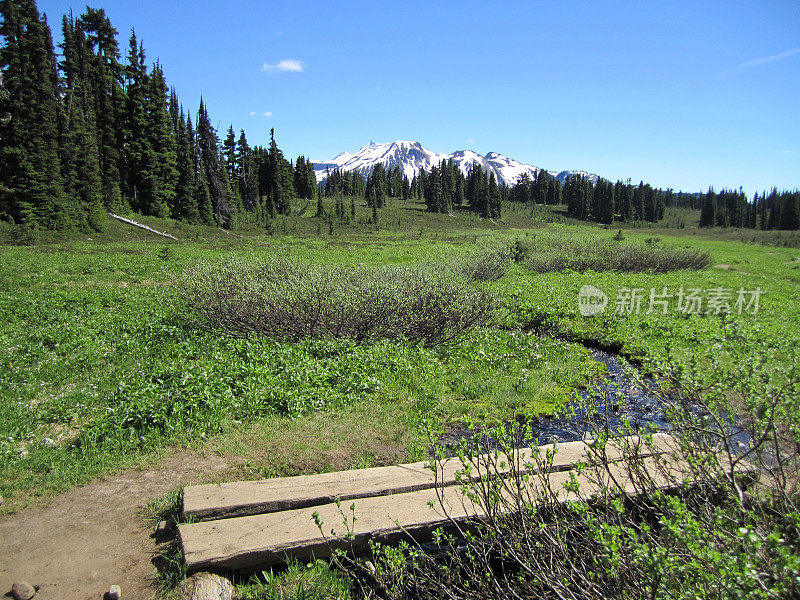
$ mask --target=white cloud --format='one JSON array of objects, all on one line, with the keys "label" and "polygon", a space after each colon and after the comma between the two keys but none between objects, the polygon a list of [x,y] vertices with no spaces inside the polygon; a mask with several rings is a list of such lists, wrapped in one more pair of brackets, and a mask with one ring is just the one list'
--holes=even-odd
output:
[{"label": "white cloud", "polygon": [[284,59],[275,64],[271,64],[264,62],[261,67],[260,70],[264,72],[270,72],[274,73],[281,72],[303,72],[305,65],[302,61],[294,59]]},{"label": "white cloud", "polygon": [[472,144],[470,143],[475,143],[475,140],[473,139],[467,139],[466,142]]},{"label": "white cloud", "polygon": [[271,117],[273,115],[272,111],[267,111],[263,112],[257,111],[250,111],[250,116],[257,116],[255,115],[261,116],[266,118]]},{"label": "white cloud", "polygon": [[794,154],[798,153],[798,150],[781,150],[777,152],[780,154]]},{"label": "white cloud", "polygon": [[250,116],[254,116],[258,113],[255,111],[251,111],[250,114]]},{"label": "white cloud", "polygon": [[740,71],[765,64],[785,59],[800,53],[800,46],[780,53],[747,61],[717,74],[716,76],[719,77],[731,74]]}]

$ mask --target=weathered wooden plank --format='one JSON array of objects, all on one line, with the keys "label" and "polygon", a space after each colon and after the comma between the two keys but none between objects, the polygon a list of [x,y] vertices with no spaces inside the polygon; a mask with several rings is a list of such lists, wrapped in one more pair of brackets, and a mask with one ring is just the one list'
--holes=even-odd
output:
[{"label": "weathered wooden plank", "polygon": [[[333,548],[360,549],[371,539],[390,540],[409,533],[419,541],[430,535],[436,527],[485,516],[482,511],[461,495],[457,485],[444,488],[431,488],[399,494],[361,498],[354,500],[356,521],[350,524],[351,539],[347,539],[342,514],[350,516],[349,503],[341,503],[341,509],[334,503],[316,507],[181,525],[179,531],[188,570],[213,569],[243,570],[283,563],[288,557],[304,559],[312,556],[327,557]],[[625,464],[612,464],[599,483],[585,473],[577,475],[580,488],[580,496],[587,496],[597,492],[601,483],[612,478],[625,492],[632,493],[638,488],[629,480]],[[559,501],[578,499],[578,494],[566,490],[563,485],[570,480],[570,471],[559,471],[546,476]],[[643,458],[644,467],[654,473],[654,478],[665,485],[674,480],[659,473],[655,467],[657,458]],[[315,509],[323,522],[322,533],[312,518]],[[534,496],[541,483],[537,477],[529,483]],[[440,497],[448,508],[446,515],[440,504]]]},{"label": "weathered wooden plank", "polygon": [[[187,519],[202,520],[226,518],[281,511],[320,505],[332,502],[337,498],[343,501],[354,499],[410,492],[432,488],[437,484],[442,486],[455,485],[458,471],[464,469],[459,459],[450,459],[442,464],[437,476],[422,462],[395,466],[370,468],[312,475],[276,478],[263,480],[189,486],[184,489],[183,498],[184,515]],[[563,470],[586,458],[587,443],[580,441],[559,444],[552,466],[553,471]],[[654,438],[656,447],[662,451],[667,450],[672,438],[665,434],[657,434]],[[517,469],[531,458],[530,449],[521,449],[517,457]],[[501,473],[511,471],[512,465],[498,468]],[[615,459],[623,458],[612,450],[610,458]],[[553,446],[543,446],[539,451],[544,452]],[[642,455],[647,455],[646,448]]]}]

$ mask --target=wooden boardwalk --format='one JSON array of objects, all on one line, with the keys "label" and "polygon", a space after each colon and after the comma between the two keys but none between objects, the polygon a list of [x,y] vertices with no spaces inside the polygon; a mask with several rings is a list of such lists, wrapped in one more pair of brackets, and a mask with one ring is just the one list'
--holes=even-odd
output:
[{"label": "wooden boardwalk", "polygon": [[[184,517],[197,522],[178,526],[187,566],[190,571],[206,569],[248,570],[283,563],[289,558],[325,557],[335,548],[363,547],[371,538],[389,541],[406,534],[424,537],[437,527],[449,523],[483,516],[480,509],[464,499],[457,484],[457,474],[464,467],[457,458],[442,463],[437,476],[422,462],[403,465],[255,481],[193,486],[184,489]],[[548,476],[553,490],[559,490],[559,501],[575,498],[561,486],[571,478],[570,467],[588,456],[585,442],[560,443]],[[636,488],[627,479],[627,467],[613,464],[607,474],[631,492]],[[530,449],[522,449],[502,470],[521,469],[530,456]],[[672,440],[669,435],[657,434],[654,441],[658,452],[669,452]],[[342,513],[350,517],[350,504],[355,504],[356,523],[350,525],[351,539],[347,539]],[[597,491],[587,477],[581,475],[581,495],[587,495]],[[644,448],[637,456],[655,471],[655,458]],[[311,515],[316,511],[323,522],[324,537]],[[629,458],[610,454],[612,461]],[[483,476],[476,467],[471,476]],[[539,449],[544,452],[553,447],[545,446]]]}]

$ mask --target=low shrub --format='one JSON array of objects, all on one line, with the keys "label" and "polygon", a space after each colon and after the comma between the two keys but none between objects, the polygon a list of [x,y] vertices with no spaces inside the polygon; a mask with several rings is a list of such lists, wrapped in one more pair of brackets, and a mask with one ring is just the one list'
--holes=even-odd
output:
[{"label": "low shrub", "polygon": [[[584,420],[591,438],[585,460],[568,474],[552,473],[558,446],[537,449],[522,458],[517,448],[536,443],[524,422],[484,430],[458,449],[460,485],[440,493],[437,510],[446,515],[462,503],[476,516],[466,522],[454,521],[434,535],[435,546],[421,545],[412,539],[396,547],[373,543],[369,564],[338,551],[333,561],[349,573],[363,597],[390,599],[435,599],[534,598],[570,600],[784,599],[800,597],[800,497],[797,472],[800,432],[795,405],[800,382],[796,376],[747,380],[737,387],[738,401],[732,404],[719,384],[728,379],[730,368],[722,368],[713,387],[678,368],[666,368],[664,375],[670,394],[657,392],[674,429],[658,445],[647,431],[633,437],[610,437],[607,419],[595,409]],[[444,457],[440,452],[429,466],[437,475],[444,472]],[[746,415],[734,426],[730,414]],[[358,502],[350,509],[358,516]],[[593,403],[580,408],[591,412]]]},{"label": "low shrub", "polygon": [[479,282],[497,281],[507,272],[512,260],[512,255],[510,247],[501,247],[488,248],[469,254],[463,258],[454,262],[450,267],[458,274],[470,281]]},{"label": "low shrub", "polygon": [[188,305],[201,315],[206,324],[237,337],[256,335],[287,341],[346,338],[360,343],[381,340],[405,340],[428,347],[447,343],[491,319],[495,311],[495,301],[488,293],[449,268],[359,267],[310,265],[283,259],[273,259],[261,262],[232,261],[215,265],[202,265],[186,273],[179,284],[181,295]]},{"label": "low shrub", "polygon": [[613,241],[583,241],[572,239],[551,239],[537,241],[535,245],[529,247],[523,262],[530,270],[538,273],[569,270],[578,271],[592,270],[597,271],[648,272],[662,273],[675,270],[699,270],[707,267],[711,261],[710,255],[706,252],[669,246],[662,246],[652,241],[646,245],[624,244]]}]

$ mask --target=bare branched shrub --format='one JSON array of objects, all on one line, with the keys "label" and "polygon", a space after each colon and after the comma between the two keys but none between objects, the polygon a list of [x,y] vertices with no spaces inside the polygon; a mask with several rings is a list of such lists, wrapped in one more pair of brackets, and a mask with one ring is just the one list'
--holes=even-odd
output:
[{"label": "bare branched shrub", "polygon": [[480,282],[495,281],[501,278],[507,271],[512,261],[509,248],[503,246],[483,249],[472,253],[454,262],[451,268],[457,273],[471,281]]},{"label": "bare branched shrub", "polygon": [[[567,473],[554,468],[558,447],[522,456],[516,448],[533,444],[529,428],[519,424],[486,431],[477,447],[464,444],[457,452],[463,466],[459,495],[475,516],[470,521],[452,521],[448,530],[435,535],[435,550],[411,540],[399,547],[374,546],[370,564],[337,553],[334,560],[352,576],[363,596],[390,599],[413,598],[439,599],[534,598],[567,600],[624,599],[771,599],[800,597],[800,511],[797,482],[800,435],[796,410],[799,381],[792,376],[776,385],[763,378],[748,383],[738,403],[739,414],[748,413],[748,419],[733,423],[734,406],[711,386],[690,380],[679,370],[666,370],[666,379],[673,391],[660,396],[673,424],[670,437],[647,434],[611,437],[603,415],[589,413],[587,421],[593,441],[587,445],[587,459]],[[454,497],[441,490],[439,510],[448,513]],[[439,473],[443,458],[440,453],[431,465]]]},{"label": "bare branched shrub", "polygon": [[349,338],[359,343],[385,339],[400,339],[429,346],[446,343],[491,319],[495,310],[495,301],[488,293],[447,269],[387,267],[357,267],[309,265],[282,259],[275,259],[257,263],[235,260],[215,265],[202,265],[185,274],[180,284],[181,293],[187,304],[201,315],[209,325],[238,337],[257,335],[284,340]]},{"label": "bare branched shrub", "polygon": [[565,238],[560,240],[552,239],[543,240],[529,246],[523,262],[531,270],[538,273],[564,270],[585,271],[655,272],[660,273],[676,270],[699,270],[707,267],[711,261],[709,253],[692,249],[652,244],[645,245],[623,244],[612,241],[602,242],[598,241],[586,242]]}]

